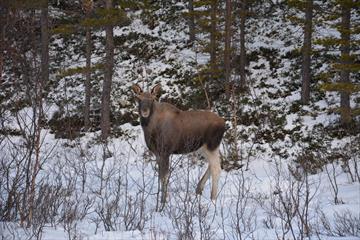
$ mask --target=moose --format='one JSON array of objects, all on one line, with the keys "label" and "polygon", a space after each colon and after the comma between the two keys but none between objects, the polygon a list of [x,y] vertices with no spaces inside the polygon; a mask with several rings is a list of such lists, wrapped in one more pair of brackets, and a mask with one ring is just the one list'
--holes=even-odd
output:
[{"label": "moose", "polygon": [[171,154],[186,154],[201,149],[209,164],[207,169],[198,184],[196,189],[196,193],[201,195],[205,184],[211,175],[212,182],[211,195],[211,199],[215,202],[217,195],[218,183],[221,171],[221,164],[219,151],[219,147],[225,131],[225,120],[214,113],[209,111],[194,111],[196,110],[183,111],[171,104],[164,102],[158,102],[157,98],[161,90],[160,84],[154,86],[150,92],[144,92],[139,85],[135,84],[132,88],[135,94],[139,104],[140,123],[143,130],[146,144],[149,149],[156,157],[156,161],[158,165],[159,186],[161,194],[161,203],[160,212],[166,204],[167,188],[169,177],[169,158]]}]

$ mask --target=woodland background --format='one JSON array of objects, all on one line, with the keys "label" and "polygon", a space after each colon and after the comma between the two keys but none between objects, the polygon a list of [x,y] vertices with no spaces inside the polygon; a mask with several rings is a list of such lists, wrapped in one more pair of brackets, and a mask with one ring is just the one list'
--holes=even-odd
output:
[{"label": "woodland background", "polygon": [[[353,0],[316,1],[312,0],[243,0],[133,1],[1,0],[0,5],[0,224],[3,239],[115,239],[297,239],[316,238],[347,239],[360,236],[360,80],[360,3]],[[160,100],[172,103],[182,109],[211,109],[227,120],[227,129],[221,150],[223,163],[222,186],[217,204],[213,206],[208,196],[197,197],[194,190],[205,164],[197,155],[177,156],[172,159],[172,177],[169,204],[163,213],[155,213],[157,187],[156,166],[145,146],[138,118],[136,99],[130,90],[134,82],[147,89],[158,83],[162,84],[163,93]]]}]

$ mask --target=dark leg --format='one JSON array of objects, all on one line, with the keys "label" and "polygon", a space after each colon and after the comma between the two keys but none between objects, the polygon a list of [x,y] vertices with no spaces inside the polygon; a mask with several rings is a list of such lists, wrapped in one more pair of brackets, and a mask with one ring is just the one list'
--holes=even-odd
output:
[{"label": "dark leg", "polygon": [[161,201],[160,208],[156,210],[161,211],[162,211],[165,206],[168,188],[169,176],[169,156],[167,155],[160,157],[160,158],[158,162],[159,168],[159,180],[161,192]]},{"label": "dark leg", "polygon": [[208,179],[209,179],[210,175],[210,169],[209,166],[199,182],[196,189],[196,194],[201,195],[205,184]]}]

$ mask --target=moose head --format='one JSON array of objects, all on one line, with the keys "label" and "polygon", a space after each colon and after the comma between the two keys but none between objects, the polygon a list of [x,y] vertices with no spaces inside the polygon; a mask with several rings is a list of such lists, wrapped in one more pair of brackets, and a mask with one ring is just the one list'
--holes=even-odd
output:
[{"label": "moose head", "polygon": [[145,119],[150,118],[151,114],[153,113],[153,109],[154,103],[156,100],[161,90],[161,88],[160,84],[156,85],[151,91],[152,92],[145,92],[141,89],[139,85],[136,84],[132,86],[133,90],[136,94],[136,98],[138,99],[139,105],[139,113],[141,117]]}]

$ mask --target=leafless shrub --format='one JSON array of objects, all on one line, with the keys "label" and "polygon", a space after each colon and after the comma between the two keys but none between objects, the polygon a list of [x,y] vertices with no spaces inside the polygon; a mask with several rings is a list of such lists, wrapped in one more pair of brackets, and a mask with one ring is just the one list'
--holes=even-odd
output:
[{"label": "leafless shrub", "polygon": [[26,200],[27,199],[25,195],[29,188],[28,174],[27,167],[30,162],[29,155],[31,155],[30,149],[26,147],[27,145],[16,142],[8,138],[4,144],[2,149],[4,154],[0,160],[1,162],[0,175],[2,186],[2,192],[1,196],[3,205],[1,211],[1,219],[4,221],[15,221],[19,219],[19,217],[24,216],[24,220],[27,211]]},{"label": "leafless shrub", "polygon": [[314,230],[315,230],[317,235],[326,234],[324,235],[331,236],[335,236],[333,232],[333,230],[331,224],[329,220],[326,216],[324,212],[320,209],[318,209],[316,210],[318,217],[318,221]]},{"label": "leafless shrub", "polygon": [[266,228],[270,229],[274,229],[276,225],[275,226],[274,218],[271,216],[267,215],[265,220],[264,218],[262,222]]},{"label": "leafless shrub", "polygon": [[[94,202],[93,196],[84,194],[81,189],[81,174],[78,174],[79,171],[77,162],[78,160],[75,150],[70,148],[69,150],[64,150],[64,152],[56,158],[52,158],[52,164],[47,167],[48,175],[43,184],[39,184],[41,193],[41,199],[40,200],[47,204],[48,208],[44,210],[44,216],[46,216],[46,222],[54,226],[60,225],[63,226],[69,239],[77,239],[81,238],[81,234],[78,229],[78,223],[88,215],[90,210],[93,206]],[[42,211],[38,210],[37,209],[36,214],[42,214]]]},{"label": "leafless shrub", "polygon": [[334,203],[337,204],[341,204],[345,203],[339,198],[339,189],[337,179],[338,174],[336,172],[336,167],[334,162],[331,162],[331,163],[325,166],[324,167],[326,173],[330,184],[331,186],[332,191],[334,195]]},{"label": "leafless shrub", "polygon": [[0,222],[0,238],[3,240],[26,240],[31,239],[32,236],[31,231],[30,231],[27,229],[20,226],[19,224],[11,222]]},{"label": "leafless shrub", "polygon": [[208,203],[206,204],[201,202],[201,198],[200,196],[200,201],[198,201],[198,208],[196,214],[200,231],[200,239],[205,239],[203,240],[211,239],[215,236],[215,231],[216,230],[212,229],[212,223],[214,222],[216,214],[212,212],[213,204]]},{"label": "leafless shrub", "polygon": [[40,99],[32,99],[32,103],[31,108],[27,108],[13,112],[11,117],[13,120],[12,124],[16,126],[16,130],[19,135],[17,136],[6,135],[5,139],[2,139],[1,143],[4,144],[2,149],[3,157],[0,161],[2,166],[0,180],[4,187],[4,194],[0,196],[5,199],[4,209],[0,211],[2,216],[0,216],[4,221],[19,221],[21,226],[31,227],[35,221],[38,227],[42,219],[39,220],[35,218],[40,216],[35,213],[35,208],[46,208],[46,206],[40,206],[36,204],[38,197],[38,188],[37,184],[42,183],[44,179],[43,172],[43,167],[46,161],[51,157],[56,144],[51,146],[43,144],[47,133],[44,129],[43,123],[45,116],[44,107]]},{"label": "leafless shrub", "polygon": [[[145,161],[140,160],[140,164],[136,164],[135,166],[137,171],[140,175],[140,179],[133,179],[130,175],[129,163],[127,161],[124,168],[125,172],[125,191],[123,209],[123,214],[122,216],[124,220],[125,230],[138,230],[142,231],[145,227],[145,223],[149,220],[147,213],[146,204],[149,197],[154,184],[154,178],[147,179],[146,174],[146,168]],[[132,193],[129,192],[129,189],[132,189]]]},{"label": "leafless shrub", "polygon": [[[176,186],[171,185],[171,188],[176,189],[176,194],[173,195],[168,203],[169,207],[165,209],[167,213],[170,217],[172,221],[173,226],[177,231],[177,239],[196,239],[196,229],[195,231],[196,219],[195,214],[197,207],[196,203],[198,200],[193,193],[193,189],[190,184],[190,173],[182,168],[177,168],[176,171],[171,170],[171,182],[176,183]],[[170,169],[175,169],[178,163],[185,160],[185,156],[181,156],[177,162],[171,161],[171,165]],[[189,163],[184,167],[189,171]],[[177,173],[181,172],[181,174]]]},{"label": "leafless shrub", "polygon": [[268,210],[268,217],[272,218],[273,217],[280,218],[280,223],[281,231],[279,234],[276,230],[277,239],[284,239],[289,232],[290,231],[295,240],[295,232],[293,224],[293,220],[295,216],[294,204],[291,200],[290,192],[287,188],[292,184],[288,182],[288,186],[284,186],[282,177],[283,177],[284,172],[279,163],[276,161],[275,167],[275,171],[270,174],[274,177],[274,182],[272,187],[273,189],[270,195],[270,206]]},{"label": "leafless shrub", "polygon": [[56,219],[55,218],[58,214],[58,210],[63,202],[64,200],[62,196],[63,190],[61,186],[52,186],[44,181],[37,184],[35,195],[36,196],[35,200],[35,206],[33,210],[33,219],[32,224],[30,228],[34,238],[38,239],[42,239],[43,228],[44,228],[46,224],[51,223],[54,227]]},{"label": "leafless shrub", "polygon": [[[153,178],[147,178],[146,173],[147,169],[144,161],[137,163],[130,163],[130,157],[123,152],[119,152],[113,149],[113,159],[103,157],[100,163],[95,161],[89,173],[93,176],[92,181],[97,182],[89,188],[95,198],[95,205],[94,209],[96,217],[92,216],[92,220],[98,227],[100,222],[106,231],[125,230],[143,230],[145,224],[149,219],[147,213],[146,204],[147,200],[151,193],[154,182]],[[130,168],[136,168],[139,178],[134,179],[130,174]]]},{"label": "leafless shrub", "polygon": [[360,214],[357,215],[359,216],[355,216],[348,210],[345,211],[340,213],[339,212],[335,212],[334,217],[334,231],[336,235],[341,236],[355,236],[360,237]]},{"label": "leafless shrub", "polygon": [[270,209],[268,209],[269,217],[273,216],[280,219],[280,226],[281,230],[280,232],[276,231],[277,237],[280,239],[285,239],[289,237],[289,235],[294,239],[303,239],[310,236],[313,231],[310,222],[311,218],[310,211],[310,205],[318,189],[321,182],[311,181],[306,170],[297,169],[303,173],[292,170],[292,166],[288,166],[288,170],[282,166],[280,161],[276,161],[275,166],[275,171],[271,173],[274,177],[273,188],[270,198]]},{"label": "leafless shrub", "polygon": [[56,208],[52,207],[52,206],[55,202],[54,201],[55,198],[60,198],[59,192],[62,191],[58,188],[51,186],[46,183],[39,183],[38,186],[38,191],[36,195],[35,203],[34,216],[34,220],[33,224],[41,223],[42,222],[46,223],[53,222],[50,220],[51,216],[55,215],[58,213],[52,211]]},{"label": "leafless shrub", "polygon": [[359,166],[360,145],[360,137],[358,136],[351,137],[353,136],[351,136],[348,143],[345,146],[342,150],[345,153],[342,155],[347,156],[341,159],[342,163],[342,167],[344,171],[345,172],[349,175],[352,182],[356,181],[360,182],[360,170],[358,164]]},{"label": "leafless shrub", "polygon": [[332,236],[341,237],[349,237],[351,236],[356,237],[360,237],[360,215],[355,215],[348,210],[343,211],[339,212],[335,212],[333,215],[333,221],[331,222],[322,210],[317,210],[319,216],[318,219],[317,234],[320,235]]},{"label": "leafless shrub", "polygon": [[75,194],[76,195],[67,197],[64,202],[61,210],[59,222],[63,225],[64,228],[67,233],[69,240],[75,240],[81,238],[81,234],[78,229],[78,225],[80,221],[84,219],[87,215],[93,204],[93,199],[87,196],[83,196]]},{"label": "leafless shrub", "polygon": [[230,213],[231,224],[233,231],[234,229],[233,235],[235,238],[240,240],[249,238],[253,234],[256,229],[257,225],[256,212],[255,214],[256,207],[254,199],[254,195],[252,193],[252,184],[250,179],[245,177],[244,172],[241,168],[235,176],[234,181],[234,192],[231,193],[232,198],[231,203],[230,201],[231,206],[235,206],[235,210]]},{"label": "leafless shrub", "polygon": [[94,195],[96,203],[95,206],[95,212],[102,223],[106,231],[116,231],[116,220],[120,218],[121,212],[119,206],[121,195],[121,191],[123,182],[122,175],[118,166],[113,163],[112,159],[109,159],[105,156],[103,156],[99,166],[95,161],[91,174],[93,175],[93,182],[98,183],[91,188],[92,194]]},{"label": "leafless shrub", "polygon": [[219,210],[219,212],[221,219],[220,226],[222,233],[222,238],[225,239],[230,239],[230,237],[232,234],[233,233],[229,232],[227,228],[231,213],[227,208],[221,207],[223,206],[227,206],[227,201],[225,196],[223,195],[222,195],[218,197],[219,205],[221,206]]},{"label": "leafless shrub", "polygon": [[[177,161],[172,161],[171,172],[172,172],[171,183],[172,194],[168,205],[165,209],[166,213],[171,220],[174,228],[177,232],[177,239],[211,239],[215,233],[211,226],[215,218],[215,214],[212,210],[216,208],[212,203],[200,196],[196,196],[194,188],[197,184],[197,179],[193,178],[191,172],[195,162],[192,158],[196,157],[200,157],[195,154],[191,154],[187,156],[182,156],[177,159]],[[181,162],[181,166],[177,166],[180,164]]]},{"label": "leafless shrub", "polygon": [[154,214],[154,216],[150,221],[150,228],[149,230],[150,234],[150,238],[148,239],[155,240],[164,240],[171,239],[171,235],[172,236],[176,235],[170,232],[165,229],[161,228],[158,227],[158,223],[156,220],[156,215],[158,214]]}]

